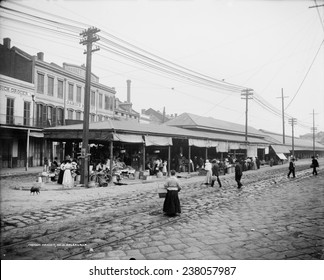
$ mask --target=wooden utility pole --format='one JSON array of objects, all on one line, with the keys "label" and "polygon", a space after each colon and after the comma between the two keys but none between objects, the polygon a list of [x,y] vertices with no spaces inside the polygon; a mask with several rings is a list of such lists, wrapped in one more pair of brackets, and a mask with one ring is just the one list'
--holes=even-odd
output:
[{"label": "wooden utility pole", "polygon": [[313,155],[315,158],[315,133],[317,129],[315,126],[315,113],[313,108],[313,114],[312,112],[313,116],[313,125],[312,129],[313,135]]},{"label": "wooden utility pole", "polygon": [[246,112],[245,129],[245,141],[247,145],[248,139],[248,100],[254,98],[252,97],[253,93],[253,89],[243,89],[241,95],[241,99],[245,99],[246,101]]},{"label": "wooden utility pole", "polygon": [[292,118],[288,121],[292,126],[292,155],[294,158],[294,126],[297,122],[297,119],[296,118]]},{"label": "wooden utility pole", "polygon": [[284,111],[284,98],[288,98],[288,96],[284,96],[283,93],[283,87],[281,90],[281,97],[277,97],[277,98],[281,98],[282,100],[282,117],[283,133],[283,144],[285,144],[285,126]]},{"label": "wooden utility pole", "polygon": [[89,123],[90,101],[91,75],[91,64],[92,52],[99,50],[99,48],[92,50],[92,44],[101,39],[95,34],[101,30],[94,27],[91,27],[79,34],[84,37],[79,43],[87,46],[87,50],[83,54],[87,54],[86,61],[86,78],[85,82],[84,105],[84,109],[83,132],[83,136],[81,154],[82,163],[81,166],[81,183],[86,187],[88,186],[89,176],[89,155],[88,151],[89,137]]}]

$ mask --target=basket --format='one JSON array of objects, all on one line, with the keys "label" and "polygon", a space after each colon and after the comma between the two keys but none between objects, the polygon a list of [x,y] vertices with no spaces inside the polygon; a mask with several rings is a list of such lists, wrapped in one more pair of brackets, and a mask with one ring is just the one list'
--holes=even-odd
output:
[{"label": "basket", "polygon": [[165,191],[161,189],[162,190],[158,190],[159,199],[160,198],[165,198],[166,196],[167,191],[165,189]]},{"label": "basket", "polygon": [[159,185],[158,183],[158,187],[157,190],[159,198],[165,198],[166,196],[167,190],[162,186],[164,185]]}]

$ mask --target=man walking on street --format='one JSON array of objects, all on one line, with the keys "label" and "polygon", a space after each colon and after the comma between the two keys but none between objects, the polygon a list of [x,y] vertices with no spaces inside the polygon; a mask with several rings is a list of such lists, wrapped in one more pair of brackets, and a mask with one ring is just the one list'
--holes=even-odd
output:
[{"label": "man walking on street", "polygon": [[219,185],[219,187],[222,187],[219,177],[219,167],[217,162],[215,158],[213,161],[212,159],[212,178],[211,187],[213,187],[216,180],[217,180],[217,181]]},{"label": "man walking on street", "polygon": [[289,164],[289,172],[287,176],[289,178],[290,178],[290,174],[292,174],[294,179],[295,177],[295,162],[294,164],[295,159],[293,158],[292,158]]},{"label": "man walking on street", "polygon": [[241,180],[242,174],[242,167],[238,160],[236,160],[235,173],[235,181],[237,182],[239,190],[242,186]]},{"label": "man walking on street", "polygon": [[312,157],[312,162],[311,167],[312,165],[313,170],[312,174],[315,175],[317,175],[317,171],[316,168],[320,166],[319,165],[317,160],[313,155]]}]

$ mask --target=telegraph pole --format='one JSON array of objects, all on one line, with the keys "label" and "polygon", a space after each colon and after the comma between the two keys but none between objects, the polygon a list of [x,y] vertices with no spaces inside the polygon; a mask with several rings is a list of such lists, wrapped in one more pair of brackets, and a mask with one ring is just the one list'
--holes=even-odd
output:
[{"label": "telegraph pole", "polygon": [[84,37],[79,43],[87,46],[87,50],[83,54],[87,54],[86,61],[86,78],[85,82],[84,105],[84,109],[83,132],[83,136],[81,154],[82,161],[81,168],[81,183],[86,187],[88,186],[89,176],[89,169],[88,165],[89,159],[88,149],[89,139],[89,123],[90,101],[91,75],[91,64],[92,52],[99,50],[99,46],[92,50],[92,44],[101,39],[95,34],[101,30],[94,27],[91,27],[79,34]]},{"label": "telegraph pole", "polygon": [[288,96],[284,96],[283,93],[283,87],[281,90],[281,97],[277,97],[277,98],[281,98],[282,100],[282,117],[283,133],[283,144],[285,144],[285,126],[284,111],[284,98],[288,98]]},{"label": "telegraph pole", "polygon": [[313,108],[313,114],[312,112],[313,116],[313,126],[311,130],[312,130],[313,134],[313,155],[315,158],[315,133],[317,129],[315,126],[315,113]]},{"label": "telegraph pole", "polygon": [[294,126],[297,122],[297,119],[296,118],[292,118],[288,120],[289,124],[293,125],[292,126],[292,155],[294,158]]},{"label": "telegraph pole", "polygon": [[254,98],[252,97],[253,93],[253,89],[243,89],[241,95],[241,99],[246,99],[246,112],[245,129],[245,141],[247,145],[248,139],[248,100]]}]

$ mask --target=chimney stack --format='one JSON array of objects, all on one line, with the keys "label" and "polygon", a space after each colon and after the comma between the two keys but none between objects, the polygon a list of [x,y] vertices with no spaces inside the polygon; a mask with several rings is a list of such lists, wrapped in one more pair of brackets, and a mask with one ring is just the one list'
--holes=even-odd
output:
[{"label": "chimney stack", "polygon": [[127,81],[127,102],[130,103],[131,103],[131,91],[130,93],[131,87],[130,89],[131,85],[131,80],[127,80],[126,83]]},{"label": "chimney stack", "polygon": [[44,61],[44,53],[42,52],[38,52],[37,55],[37,59],[43,61]]},{"label": "chimney stack", "polygon": [[11,45],[11,39],[9,38],[4,38],[3,40],[3,44],[6,48],[10,49]]}]

